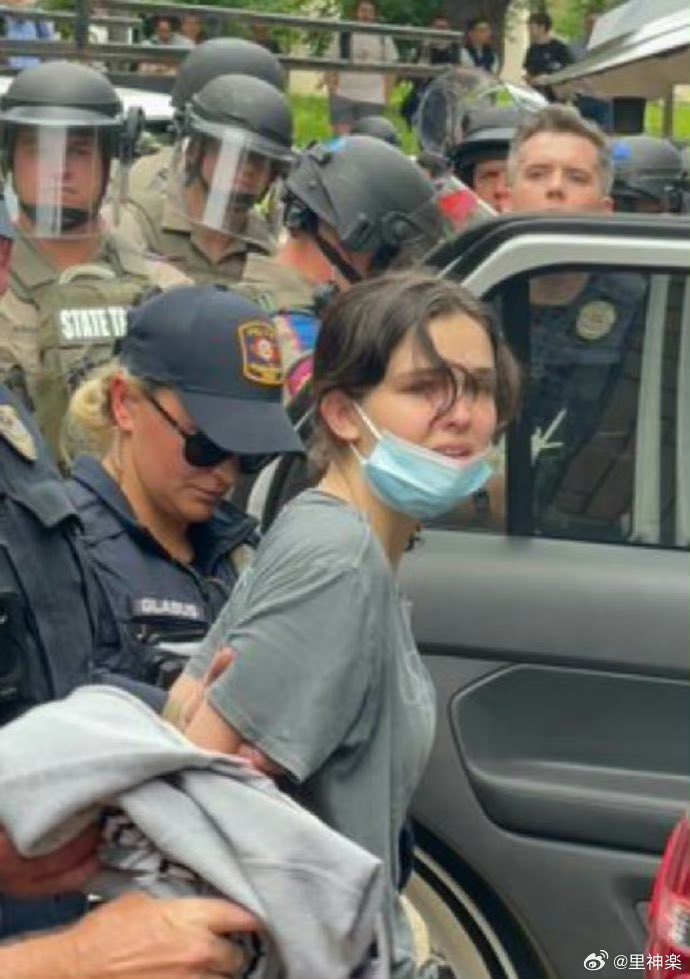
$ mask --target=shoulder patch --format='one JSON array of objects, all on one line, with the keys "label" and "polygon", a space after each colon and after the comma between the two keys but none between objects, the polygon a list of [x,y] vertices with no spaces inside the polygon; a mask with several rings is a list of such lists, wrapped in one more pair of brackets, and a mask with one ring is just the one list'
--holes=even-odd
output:
[{"label": "shoulder patch", "polygon": [[30,462],[37,461],[37,446],[33,436],[22,420],[16,409],[10,405],[0,405],[0,436],[12,446],[17,453]]},{"label": "shoulder patch", "polygon": [[238,329],[238,335],[243,363],[243,374],[249,380],[262,385],[271,386],[281,386],[283,382],[283,373],[280,349],[275,328],[271,325],[260,321],[244,323]]}]

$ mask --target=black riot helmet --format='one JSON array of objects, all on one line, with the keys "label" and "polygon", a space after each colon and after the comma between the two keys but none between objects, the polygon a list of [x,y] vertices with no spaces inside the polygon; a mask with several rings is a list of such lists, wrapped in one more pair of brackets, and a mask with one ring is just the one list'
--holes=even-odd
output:
[{"label": "black riot helmet", "polygon": [[98,167],[101,189],[88,206],[75,205],[67,198],[61,199],[59,186],[50,200],[25,201],[18,193],[19,204],[37,226],[36,234],[54,237],[85,224],[94,223],[108,182],[111,162],[115,157],[124,167],[131,161],[136,141],[141,131],[143,116],[140,110],[132,109],[125,117],[122,103],[111,83],[102,73],[88,67],[63,61],[51,61],[24,70],[16,76],[0,100],[2,168],[16,190],[14,161],[17,139],[23,131],[31,131],[35,140],[39,167],[37,187],[60,182],[40,175],[41,170],[55,172],[59,166],[66,165],[68,141],[78,137],[84,145],[90,140],[99,151],[94,165]]},{"label": "black riot helmet", "polygon": [[294,159],[292,148],[292,111],[286,96],[268,83],[250,76],[225,75],[213,79],[191,98],[179,128],[168,179],[167,192],[169,205],[190,222],[237,237],[252,236],[252,223],[247,220],[250,209],[265,196],[276,177],[285,175]]},{"label": "black riot helmet", "polygon": [[446,227],[436,201],[434,185],[418,166],[398,149],[370,136],[349,136],[313,146],[304,152],[286,180],[286,207],[285,222],[289,228],[305,230],[313,236],[328,259],[351,283],[361,276],[319,233],[319,220],[331,227],[346,251],[374,255],[374,270],[414,263],[422,258],[445,236]]},{"label": "black riot helmet", "polygon": [[233,74],[227,74],[212,80],[193,96],[189,103],[185,126],[192,130],[200,127],[203,122],[245,130],[275,144],[277,148],[289,152],[292,146],[293,132],[292,110],[286,96],[269,83],[255,77]]},{"label": "black riot helmet", "polygon": [[511,141],[526,113],[517,106],[490,106],[470,110],[464,118],[462,126],[462,139],[448,150],[448,154],[453,173],[471,188],[474,184],[474,172],[476,164],[488,160],[502,160],[507,158]]},{"label": "black riot helmet", "polygon": [[394,124],[386,117],[381,115],[371,115],[359,119],[354,125],[351,130],[351,135],[365,135],[382,140],[392,145],[400,148],[402,144],[398,131]]},{"label": "black riot helmet", "polygon": [[680,154],[682,163],[683,171],[686,177],[690,174],[690,146],[685,145],[680,151]]},{"label": "black riot helmet", "polygon": [[644,135],[619,137],[613,145],[614,182],[611,194],[617,211],[646,211],[680,213],[683,209],[684,167],[681,153],[668,140]]},{"label": "black riot helmet", "polygon": [[260,79],[280,91],[284,91],[286,83],[283,69],[277,57],[261,45],[239,38],[214,38],[199,45],[190,52],[181,65],[171,92],[171,104],[178,112],[182,111],[196,93],[216,77],[233,74],[249,76]]}]

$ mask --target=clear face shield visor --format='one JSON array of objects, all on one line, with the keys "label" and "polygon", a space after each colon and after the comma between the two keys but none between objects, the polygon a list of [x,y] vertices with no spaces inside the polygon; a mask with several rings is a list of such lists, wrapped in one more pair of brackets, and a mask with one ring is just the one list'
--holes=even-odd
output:
[{"label": "clear face shield visor", "polygon": [[35,123],[13,120],[8,126],[8,153],[5,197],[12,219],[20,224],[25,234],[40,238],[83,237],[101,233],[101,222],[99,212],[109,179],[113,126],[111,121],[102,125],[78,126],[64,125],[57,121]]},{"label": "clear face shield visor", "polygon": [[194,226],[201,226],[241,238],[251,237],[250,214],[266,195],[275,179],[288,171],[293,159],[292,151],[270,140],[244,130],[195,119],[192,131],[177,138],[167,188],[167,205]]},{"label": "clear face shield visor", "polygon": [[465,133],[466,120],[470,114],[480,110],[497,108],[518,110],[522,113],[536,112],[547,104],[546,99],[532,88],[504,82],[487,73],[477,69],[453,68],[437,77],[425,90],[418,109],[415,126],[419,140],[425,151],[447,157],[451,149],[461,143]]}]

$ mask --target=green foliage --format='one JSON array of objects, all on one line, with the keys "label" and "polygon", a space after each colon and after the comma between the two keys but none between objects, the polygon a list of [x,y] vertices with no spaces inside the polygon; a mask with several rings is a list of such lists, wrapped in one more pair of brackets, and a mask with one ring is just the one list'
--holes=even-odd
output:
[{"label": "green foliage", "polygon": [[623,0],[550,0],[544,5],[553,18],[555,33],[569,41],[574,41],[579,39],[583,36],[585,19],[588,14],[600,14],[620,5]]},{"label": "green foliage", "polygon": [[[290,96],[295,116],[296,144],[302,148],[314,140],[323,141],[332,136],[329,120],[327,98],[317,95],[303,96],[294,94]],[[387,114],[396,125],[403,141],[403,147],[406,153],[411,154],[418,152],[418,146],[414,134],[410,133],[397,111],[402,93],[402,89],[399,85],[394,95],[392,105]],[[690,103],[678,103],[675,110],[674,123],[674,138],[690,143]],[[645,131],[651,135],[661,135],[662,119],[662,108],[659,103],[649,102],[645,122]]]},{"label": "green foliage", "polygon": [[[678,102],[675,107],[673,125],[673,138],[685,142],[690,142],[690,103]],[[645,130],[649,135],[662,136],[663,114],[663,105],[659,102],[648,102],[645,117]]]},{"label": "green foliage", "polygon": [[[291,94],[290,99],[294,113],[295,125],[295,142],[301,148],[314,141],[323,141],[333,137],[330,125],[327,98],[319,95],[301,95]],[[394,122],[400,134],[405,152],[413,155],[419,150],[414,134],[410,133],[397,110],[402,96],[402,89],[399,87],[394,94],[391,106],[386,115]]]}]

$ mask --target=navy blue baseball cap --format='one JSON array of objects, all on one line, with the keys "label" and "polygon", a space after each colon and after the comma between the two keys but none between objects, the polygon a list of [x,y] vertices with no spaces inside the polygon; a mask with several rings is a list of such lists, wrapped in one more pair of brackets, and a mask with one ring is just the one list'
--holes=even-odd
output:
[{"label": "navy blue baseball cap", "polygon": [[260,307],[236,293],[211,285],[178,287],[156,295],[128,313],[127,335],[121,341],[118,352],[121,361],[133,374],[156,382],[175,391],[186,410],[201,431],[221,449],[241,455],[267,455],[305,452],[282,404],[283,368],[275,327]]}]

